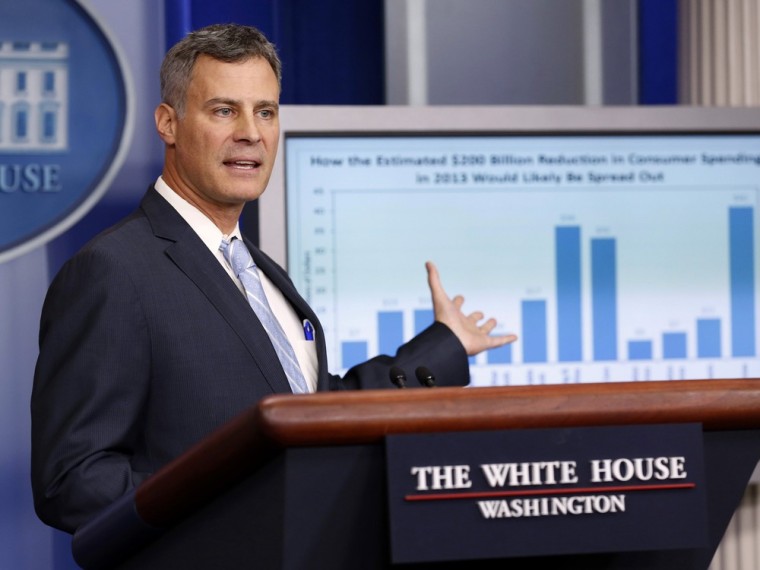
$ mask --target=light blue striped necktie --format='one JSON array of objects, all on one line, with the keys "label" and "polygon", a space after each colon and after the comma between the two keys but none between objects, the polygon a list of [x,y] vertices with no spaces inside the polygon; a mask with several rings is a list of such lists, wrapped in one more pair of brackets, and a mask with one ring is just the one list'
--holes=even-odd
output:
[{"label": "light blue striped necktie", "polygon": [[220,248],[225,258],[243,285],[249,303],[268,334],[292,389],[297,394],[309,392],[308,388],[292,347],[268,303],[257,268],[245,244],[240,240],[234,237],[229,241],[223,239]]}]

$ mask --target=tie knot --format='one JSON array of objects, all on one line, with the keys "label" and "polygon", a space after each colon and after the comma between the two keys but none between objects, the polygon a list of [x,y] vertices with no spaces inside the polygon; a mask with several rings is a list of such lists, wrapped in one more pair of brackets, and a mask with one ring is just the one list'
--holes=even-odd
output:
[{"label": "tie knot", "polygon": [[219,247],[225,258],[232,268],[235,275],[238,276],[249,268],[255,266],[252,258],[247,248],[243,242],[235,237],[231,237],[230,241],[223,239]]}]

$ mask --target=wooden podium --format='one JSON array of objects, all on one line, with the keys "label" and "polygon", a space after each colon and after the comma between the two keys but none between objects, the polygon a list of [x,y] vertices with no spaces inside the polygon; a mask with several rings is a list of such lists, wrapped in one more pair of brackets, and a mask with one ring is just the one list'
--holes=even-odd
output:
[{"label": "wooden podium", "polygon": [[760,457],[760,380],[705,380],[485,388],[442,388],[321,393],[305,396],[277,395],[265,399],[209,436],[79,530],[73,540],[74,559],[85,568],[155,569],[176,568],[274,569],[353,568],[504,568],[504,559],[393,566],[390,561],[384,444],[385,435],[394,434],[661,424],[701,423],[703,428],[709,544],[705,548],[575,555],[510,559],[509,568],[707,568]]}]

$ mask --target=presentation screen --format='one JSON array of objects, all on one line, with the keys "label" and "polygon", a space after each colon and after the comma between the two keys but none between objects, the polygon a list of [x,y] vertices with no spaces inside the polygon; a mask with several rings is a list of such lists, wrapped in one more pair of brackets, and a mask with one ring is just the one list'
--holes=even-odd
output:
[{"label": "presentation screen", "polygon": [[317,313],[324,327],[331,372],[339,373],[378,354],[393,354],[398,346],[431,324],[434,318],[423,264],[429,259],[438,266],[446,292],[465,296],[464,312],[481,310],[499,321],[494,333],[516,333],[516,343],[470,358],[470,381],[473,386],[758,377],[758,215],[760,171],[760,136],[730,113],[725,123],[690,111],[680,120],[632,117],[630,127],[605,127],[603,117],[574,118],[569,126],[509,129],[500,122],[470,131],[455,128],[381,129],[318,130],[282,129],[284,261],[296,286]]}]

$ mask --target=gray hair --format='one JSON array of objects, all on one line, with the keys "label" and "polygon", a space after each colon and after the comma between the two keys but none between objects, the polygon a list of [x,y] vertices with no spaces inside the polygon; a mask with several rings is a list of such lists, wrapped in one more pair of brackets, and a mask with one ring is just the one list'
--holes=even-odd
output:
[{"label": "gray hair", "polygon": [[252,58],[262,57],[270,64],[280,85],[281,79],[281,64],[274,45],[257,28],[235,24],[214,24],[190,33],[176,44],[167,52],[160,69],[161,100],[175,109],[181,117],[184,113],[185,99],[193,68],[199,55],[205,55],[221,61],[230,63],[245,61]]}]

